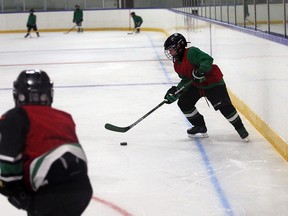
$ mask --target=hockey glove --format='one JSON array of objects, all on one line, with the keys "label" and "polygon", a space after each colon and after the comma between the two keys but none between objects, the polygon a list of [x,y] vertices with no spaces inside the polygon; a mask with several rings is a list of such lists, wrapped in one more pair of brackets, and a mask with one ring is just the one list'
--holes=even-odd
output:
[{"label": "hockey glove", "polygon": [[205,73],[200,71],[199,69],[194,69],[192,72],[193,80],[198,83],[201,83],[205,81]]},{"label": "hockey glove", "polygon": [[19,192],[16,194],[8,197],[8,201],[14,206],[19,209],[27,210],[30,204],[31,196],[31,195],[27,193],[25,189],[21,187],[22,188],[18,188],[17,192]]},{"label": "hockey glove", "polygon": [[[180,89],[184,86],[189,82],[191,81],[191,80],[185,77],[180,77],[181,79],[182,80],[178,83],[177,88],[178,89]],[[182,90],[183,92],[187,90],[189,88],[184,89]]]},{"label": "hockey glove", "polygon": [[167,104],[170,104],[174,102],[180,97],[180,93],[176,94],[175,94],[177,90],[178,90],[176,86],[172,86],[166,93],[164,97],[164,100],[165,98]]}]

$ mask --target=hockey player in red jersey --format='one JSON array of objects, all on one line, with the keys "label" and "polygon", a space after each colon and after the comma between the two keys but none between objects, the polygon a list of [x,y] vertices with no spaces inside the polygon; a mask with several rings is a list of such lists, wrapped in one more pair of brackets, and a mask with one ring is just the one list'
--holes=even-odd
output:
[{"label": "hockey player in red jersey", "polygon": [[75,124],[70,114],[65,112],[51,107],[53,100],[53,84],[50,80],[49,76],[44,71],[38,70],[25,70],[20,73],[13,86],[13,94],[16,107],[8,111],[1,117],[0,122],[0,193],[7,197],[10,203],[19,209],[27,210],[28,216],[80,216],[89,204],[92,194],[92,189],[87,172],[87,160],[84,152],[80,144],[75,131]]},{"label": "hockey player in red jersey", "polygon": [[[179,33],[174,33],[165,40],[164,47],[164,51],[167,57],[173,61],[174,65],[174,69],[181,79],[178,85],[170,88],[167,92],[165,96],[167,103],[172,103],[178,99],[178,105],[181,110],[187,119],[192,125],[193,127],[187,130],[188,136],[193,137],[197,134],[201,134],[205,137],[207,137],[207,128],[203,116],[198,111],[195,105],[201,97],[206,97],[211,103],[216,111],[219,110],[224,117],[231,123],[242,139],[248,141],[248,133],[243,124],[241,119],[231,101],[227,91],[222,72],[217,65],[213,64],[213,58],[209,55],[196,47],[187,48],[187,42],[184,36]],[[176,95],[175,92],[190,80],[194,80],[192,84],[182,92]]]}]

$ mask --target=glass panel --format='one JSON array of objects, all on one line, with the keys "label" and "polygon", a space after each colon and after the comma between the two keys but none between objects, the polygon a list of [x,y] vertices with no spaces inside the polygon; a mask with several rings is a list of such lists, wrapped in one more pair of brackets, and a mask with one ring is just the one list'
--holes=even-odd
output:
[{"label": "glass panel", "polygon": [[236,11],[235,8],[236,10],[235,4],[235,0],[230,0],[228,1],[229,5],[229,23],[236,24],[235,15]]},{"label": "glass panel", "polygon": [[247,27],[251,27],[255,28],[255,11],[254,9],[256,8],[253,1],[251,0],[244,0],[243,12],[244,26]]},{"label": "glass panel", "polygon": [[204,16],[208,18],[210,18],[210,0],[204,0],[205,4]]},{"label": "glass panel", "polygon": [[5,12],[21,11],[25,10],[22,8],[24,8],[22,0],[3,0],[3,7]]},{"label": "glass panel", "polygon": [[68,2],[67,0],[67,5],[66,10],[73,10],[75,9],[75,5],[79,5],[81,9],[84,9],[85,7],[85,2],[87,1],[83,0],[69,0]]},{"label": "glass panel", "polygon": [[66,0],[46,0],[46,6],[47,10],[65,10],[66,8]]},{"label": "glass panel", "polygon": [[108,0],[110,1],[105,1],[104,6],[104,8],[118,8],[118,0]]},{"label": "glass panel", "polygon": [[216,7],[216,1],[215,0],[211,0],[210,2],[211,12],[211,19],[216,19],[216,10],[215,5]]},{"label": "glass panel", "polygon": [[260,30],[268,32],[268,11],[267,0],[256,0],[256,21],[257,25],[256,28]]},{"label": "glass panel", "polygon": [[198,10],[198,14],[199,16],[203,16],[203,1],[201,0],[197,0]]},{"label": "glass panel", "polygon": [[222,13],[223,7],[222,6],[223,2],[222,1],[224,0],[218,0],[216,3],[216,7],[215,5],[216,9],[216,20],[222,21]]},{"label": "glass panel", "polygon": [[183,6],[182,10],[183,12],[187,12],[187,1],[189,0],[183,0]]},{"label": "glass panel", "polygon": [[199,15],[199,8],[198,1],[196,0],[192,0],[192,14],[197,15]]},{"label": "glass panel", "polygon": [[222,0],[222,5],[221,9],[222,15],[222,21],[225,22],[229,22],[228,19],[229,10],[227,9],[229,8],[228,5],[228,0]]},{"label": "glass panel", "polygon": [[284,28],[285,36],[288,37],[288,2],[287,4],[285,0],[285,4],[284,2],[285,6],[284,7],[285,20],[285,24]]},{"label": "glass panel", "polygon": [[25,6],[24,10],[27,11],[28,11],[33,8],[36,11],[41,11],[46,9],[45,6],[45,1],[43,0],[25,0]]},{"label": "glass panel", "polygon": [[272,0],[270,0],[269,9],[270,7],[270,32],[276,33],[284,36],[285,35],[284,28],[283,28],[285,23],[284,22],[284,10],[283,3],[275,3],[273,4],[274,1]]},{"label": "glass panel", "polygon": [[[89,9],[96,9],[103,8],[103,0],[86,0],[86,8]],[[126,5],[121,5],[124,6]]]},{"label": "glass panel", "polygon": [[242,26],[244,25],[244,0],[240,2],[238,0],[236,3],[236,24]]}]

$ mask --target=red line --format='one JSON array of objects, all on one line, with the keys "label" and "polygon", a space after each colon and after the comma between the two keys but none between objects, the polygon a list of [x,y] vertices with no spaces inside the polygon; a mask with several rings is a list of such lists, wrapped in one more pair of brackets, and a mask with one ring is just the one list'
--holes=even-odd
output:
[{"label": "red line", "polygon": [[121,214],[121,215],[126,216],[133,216],[133,215],[120,207],[110,202],[94,196],[93,195],[92,200],[93,200],[101,203],[107,206]]}]

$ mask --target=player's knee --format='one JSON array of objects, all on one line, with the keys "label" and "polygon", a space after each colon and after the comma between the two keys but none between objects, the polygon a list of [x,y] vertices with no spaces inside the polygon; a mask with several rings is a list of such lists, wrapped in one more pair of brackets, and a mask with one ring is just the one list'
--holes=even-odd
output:
[{"label": "player's knee", "polygon": [[231,104],[232,106],[231,100],[229,99],[226,99],[219,101],[213,104],[213,106],[216,111],[219,110],[224,109],[230,106]]}]

